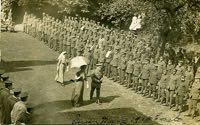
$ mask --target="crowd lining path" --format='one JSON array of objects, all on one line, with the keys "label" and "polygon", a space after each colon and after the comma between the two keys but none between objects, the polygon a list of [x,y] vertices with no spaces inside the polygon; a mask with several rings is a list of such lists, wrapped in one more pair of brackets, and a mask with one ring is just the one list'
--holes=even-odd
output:
[{"label": "crowd lining path", "polygon": [[124,116],[131,118],[136,109],[139,113],[140,112],[149,117],[156,118],[158,123],[169,125],[193,124],[200,125],[200,123],[196,122],[190,118],[184,116],[185,112],[181,117],[183,120],[176,122],[170,120],[176,116],[176,112],[172,111],[167,107],[162,106],[154,101],[150,98],[146,98],[133,92],[133,91],[113,82],[106,78],[105,77],[102,85],[101,96],[103,101],[102,105],[98,105],[89,101],[89,93],[90,89],[85,88],[84,95],[85,105],[79,108],[72,108],[70,104],[72,89],[73,84],[69,84],[63,87],[54,81],[55,76],[56,72],[56,68],[57,58],[59,54],[50,49],[40,41],[26,34],[20,32],[18,33],[12,33],[2,32],[0,40],[0,48],[2,52],[2,56],[7,65],[6,69],[11,79],[14,83],[14,87],[21,87],[23,91],[28,91],[30,96],[29,102],[36,107],[34,111],[35,118],[33,119],[34,123],[70,123],[78,113],[85,119],[95,118],[100,120],[102,116],[105,116],[111,118],[119,119]]}]

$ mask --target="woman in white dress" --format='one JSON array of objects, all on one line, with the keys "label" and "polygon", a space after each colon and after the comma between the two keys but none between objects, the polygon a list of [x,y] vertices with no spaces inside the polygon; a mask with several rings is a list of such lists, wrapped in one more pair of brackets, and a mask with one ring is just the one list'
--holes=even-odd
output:
[{"label": "woman in white dress", "polygon": [[66,57],[67,54],[65,50],[64,52],[61,53],[58,58],[57,70],[57,74],[56,75],[55,80],[60,83],[63,84],[64,80],[64,75],[66,68],[68,64],[68,61]]}]

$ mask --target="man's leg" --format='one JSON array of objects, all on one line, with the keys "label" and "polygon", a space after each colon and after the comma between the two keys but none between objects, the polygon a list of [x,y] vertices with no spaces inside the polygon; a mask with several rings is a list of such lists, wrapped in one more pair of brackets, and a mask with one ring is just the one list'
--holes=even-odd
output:
[{"label": "man's leg", "polygon": [[100,98],[100,88],[96,88],[96,95],[98,101]]},{"label": "man's leg", "polygon": [[170,91],[170,96],[168,97],[170,98],[169,101],[170,99],[169,103],[171,109],[172,107],[172,106],[174,95],[175,91],[173,90]]},{"label": "man's leg", "polygon": [[93,94],[95,90],[95,87],[92,86],[91,88],[90,95],[90,100],[94,99],[93,98]]},{"label": "man's leg", "polygon": [[110,78],[111,76],[111,66],[108,62],[108,67],[107,72],[108,76],[106,76]]}]

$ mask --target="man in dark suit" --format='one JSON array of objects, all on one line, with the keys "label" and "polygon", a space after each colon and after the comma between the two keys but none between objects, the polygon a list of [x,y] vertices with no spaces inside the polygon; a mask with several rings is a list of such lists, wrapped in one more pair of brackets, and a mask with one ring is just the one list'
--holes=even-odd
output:
[{"label": "man in dark suit", "polygon": [[5,110],[6,124],[11,124],[11,112],[15,103],[19,101],[20,101],[20,100],[19,96],[21,92],[21,88],[15,88],[13,89],[14,95],[10,95],[8,98],[6,103],[8,104],[6,105],[5,106]]},{"label": "man in dark suit", "polygon": [[91,101],[93,98],[93,94],[96,88],[96,94],[97,98],[96,103],[100,104],[100,99],[99,101],[100,97],[100,90],[103,76],[102,69],[102,64],[98,64],[97,63],[96,68],[93,72],[92,70],[91,77],[92,81],[91,84],[90,99]]},{"label": "man in dark suit", "polygon": [[12,88],[12,82],[8,80],[4,82],[5,84],[5,88],[2,89],[0,93],[0,102],[2,103],[2,107],[1,112],[2,112],[2,116],[1,121],[2,119],[3,124],[7,124],[7,119],[5,113],[6,115],[6,108],[5,110],[6,106],[7,104],[8,106],[7,101],[8,97],[11,95],[10,91]]}]

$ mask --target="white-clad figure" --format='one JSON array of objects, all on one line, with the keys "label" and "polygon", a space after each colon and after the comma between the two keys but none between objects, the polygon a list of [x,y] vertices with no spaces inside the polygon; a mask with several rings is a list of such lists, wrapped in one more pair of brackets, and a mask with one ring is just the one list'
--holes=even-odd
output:
[{"label": "white-clad figure", "polygon": [[64,81],[64,74],[66,70],[68,63],[68,59],[67,61],[66,54],[67,54],[65,50],[64,52],[61,53],[58,58],[57,69],[57,73],[55,78],[55,82],[56,81],[60,83],[63,83]]}]

